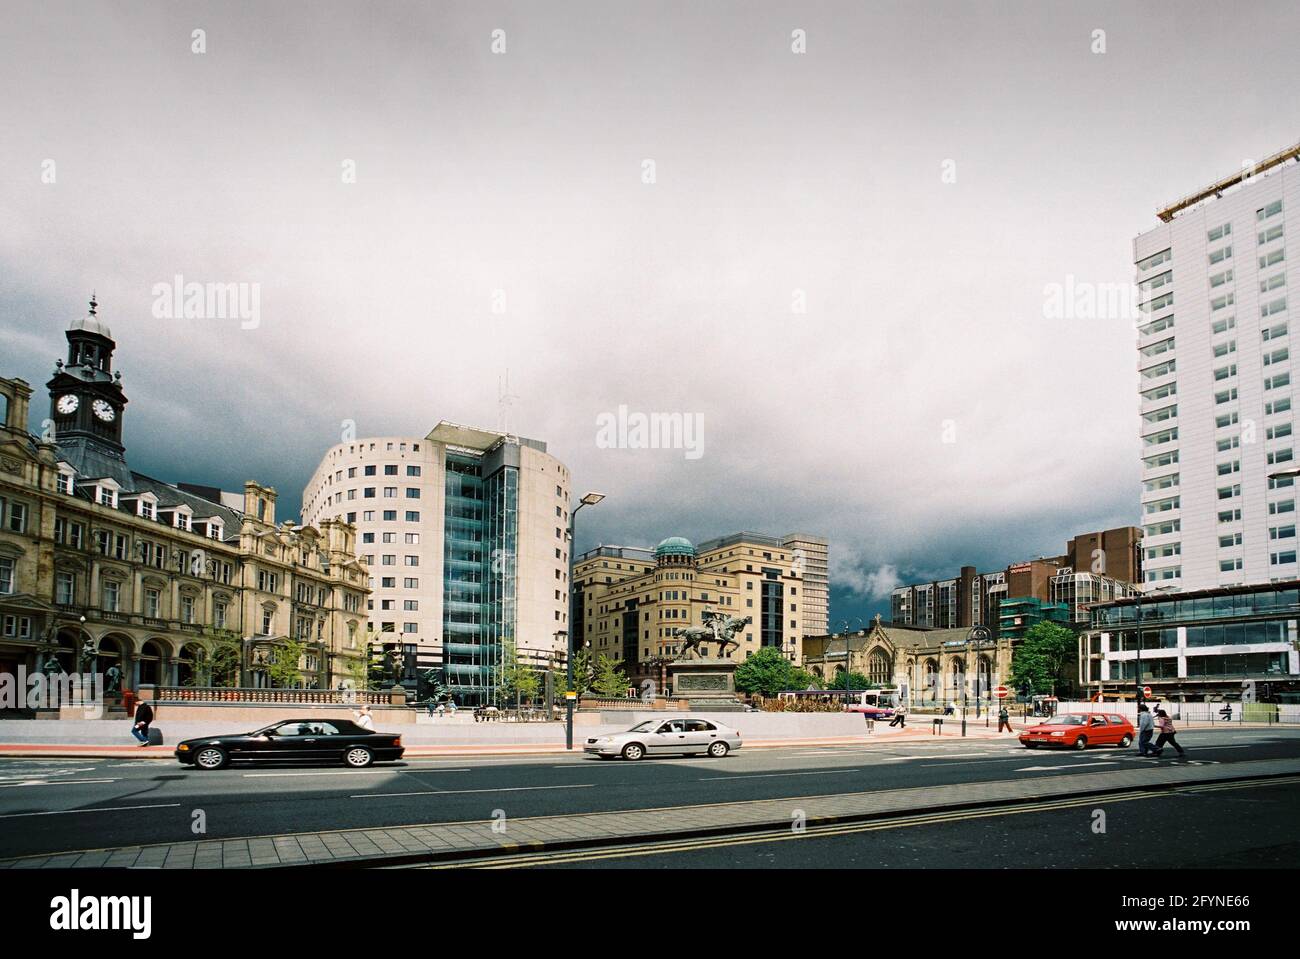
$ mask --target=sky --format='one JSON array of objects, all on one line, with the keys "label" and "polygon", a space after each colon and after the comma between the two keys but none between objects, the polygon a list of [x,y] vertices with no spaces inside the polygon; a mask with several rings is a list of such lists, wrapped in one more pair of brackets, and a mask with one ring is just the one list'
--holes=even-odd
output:
[{"label": "sky", "polygon": [[[608,494],[580,517],[578,548],[750,531],[819,533],[830,540],[833,622],[885,613],[891,587],[1061,552],[1074,533],[1139,522],[1137,389],[1132,316],[1052,311],[1050,291],[1132,284],[1132,238],[1155,226],[1158,207],[1296,141],[1300,118],[1293,47],[1300,11],[1293,2],[1143,4],[1034,2],[395,3],[9,2],[0,40],[0,370],[34,383],[33,431],[48,411],[43,386],[92,290],[115,337],[129,405],[123,421],[131,466],[158,478],[235,488],[254,478],[281,491],[280,517],[293,516],[320,455],[345,435],[423,435],[442,419],[539,438],[572,469],[575,488]],[[647,448],[600,426],[665,413],[694,427],[678,448]],[[236,284],[249,309],[169,312],[175,287]]]}]

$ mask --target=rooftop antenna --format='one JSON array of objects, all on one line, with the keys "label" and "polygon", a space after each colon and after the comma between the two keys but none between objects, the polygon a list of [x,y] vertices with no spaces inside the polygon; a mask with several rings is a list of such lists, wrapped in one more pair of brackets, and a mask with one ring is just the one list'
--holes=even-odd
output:
[{"label": "rooftop antenna", "polygon": [[512,435],[509,429],[509,413],[511,405],[519,396],[509,393],[509,372],[507,368],[504,378],[499,377],[498,384],[498,407],[499,411],[498,426],[498,432],[508,436]]},{"label": "rooftop antenna", "polygon": [[92,291],[92,295],[89,302],[89,315],[93,317],[96,315],[97,309],[97,303],[95,291]]}]

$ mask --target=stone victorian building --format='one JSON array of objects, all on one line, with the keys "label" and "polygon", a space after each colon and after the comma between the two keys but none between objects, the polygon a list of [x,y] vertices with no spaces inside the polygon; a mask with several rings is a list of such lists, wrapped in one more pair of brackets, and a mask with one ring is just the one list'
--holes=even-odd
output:
[{"label": "stone victorian building", "polygon": [[39,436],[28,433],[31,386],[21,379],[0,380],[0,672],[100,672],[109,690],[147,685],[209,685],[216,651],[240,686],[276,685],[275,652],[292,638],[304,646],[298,663],[304,687],[332,688],[360,673],[365,657],[367,570],[357,559],[352,525],[328,520],[314,528],[275,522],[275,490],[249,482],[240,495],[206,487],[167,484],[130,469],[126,460],[121,423],[127,400],[112,362],[116,346],[92,299],[89,315],[74,322],[66,333],[68,352],[47,384],[50,406]]},{"label": "stone victorian building", "polygon": [[803,668],[827,681],[844,669],[847,655],[848,669],[879,685],[896,687],[901,698],[911,705],[924,706],[962,700],[963,693],[972,698],[978,694],[987,700],[989,690],[1009,681],[1013,644],[1010,638],[971,639],[971,628],[927,629],[882,623],[878,615],[869,628],[848,634],[804,637]]}]

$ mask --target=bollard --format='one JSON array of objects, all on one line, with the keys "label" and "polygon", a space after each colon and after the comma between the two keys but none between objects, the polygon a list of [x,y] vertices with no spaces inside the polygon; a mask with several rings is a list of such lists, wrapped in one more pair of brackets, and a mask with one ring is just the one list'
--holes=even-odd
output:
[{"label": "bollard", "polygon": [[932,735],[942,735],[943,717],[935,717],[932,722]]}]

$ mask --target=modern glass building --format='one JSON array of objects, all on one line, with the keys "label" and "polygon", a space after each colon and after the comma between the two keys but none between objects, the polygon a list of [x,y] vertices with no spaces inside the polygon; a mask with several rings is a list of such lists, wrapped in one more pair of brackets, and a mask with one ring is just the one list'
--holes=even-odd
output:
[{"label": "modern glass building", "polygon": [[1166,698],[1206,696],[1236,698],[1244,694],[1263,700],[1300,690],[1300,655],[1297,651],[1297,621],[1300,617],[1300,579],[1286,582],[1134,597],[1093,606],[1089,628],[1081,635],[1079,678],[1082,685],[1100,691],[1131,692],[1140,680]]},{"label": "modern glass building", "polygon": [[427,437],[393,437],[348,441],[329,450],[304,494],[303,516],[340,518],[358,526],[358,553],[369,567],[373,591],[368,634],[375,652],[402,652],[404,686],[417,687],[419,675],[435,668],[461,706],[495,702],[505,641],[513,640],[522,659],[540,669],[563,664],[567,641],[557,634],[567,629],[569,474],[565,466],[547,453],[543,442],[441,422]]}]

